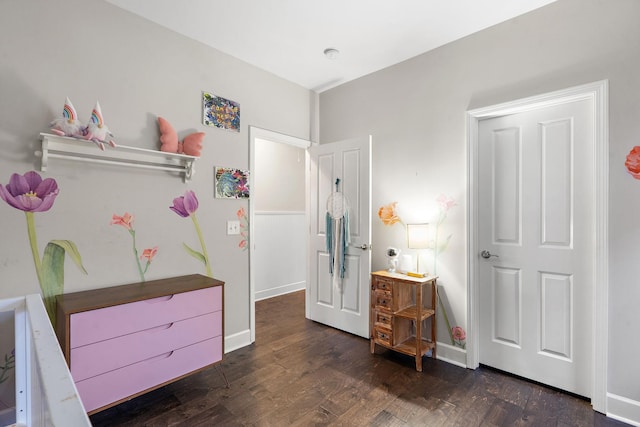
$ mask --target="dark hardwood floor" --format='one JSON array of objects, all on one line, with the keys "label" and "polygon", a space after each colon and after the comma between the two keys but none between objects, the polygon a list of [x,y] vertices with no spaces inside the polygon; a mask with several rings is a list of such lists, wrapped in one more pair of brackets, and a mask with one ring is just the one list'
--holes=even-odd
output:
[{"label": "dark hardwood floor", "polygon": [[413,358],[378,348],[375,355],[370,354],[368,341],[305,319],[304,314],[304,292],[291,294],[258,302],[256,306],[256,344],[228,353],[220,367],[231,385],[227,389],[219,370],[211,368],[90,417],[94,426],[314,426],[321,425],[354,426],[620,426],[627,425],[594,412],[588,401],[482,367],[474,371],[425,357],[422,374],[415,371]]}]

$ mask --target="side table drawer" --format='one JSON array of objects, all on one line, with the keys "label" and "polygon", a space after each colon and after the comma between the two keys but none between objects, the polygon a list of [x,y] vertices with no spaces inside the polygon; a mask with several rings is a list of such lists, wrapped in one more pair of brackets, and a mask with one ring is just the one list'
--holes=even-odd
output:
[{"label": "side table drawer", "polygon": [[392,296],[391,292],[376,290],[374,293],[374,304],[377,309],[382,309],[390,311],[392,310]]},{"label": "side table drawer", "polygon": [[393,342],[393,334],[391,330],[379,327],[375,327],[373,337],[376,342],[383,344],[387,346],[391,347]]},{"label": "side table drawer", "polygon": [[376,327],[380,327],[390,329],[392,329],[392,316],[389,314],[378,311],[377,310],[374,314],[374,324]]},{"label": "side table drawer", "polygon": [[386,280],[381,278],[375,277],[373,281],[373,288],[376,290],[384,290],[390,292],[392,292],[391,291],[393,287],[393,282],[390,280]]}]

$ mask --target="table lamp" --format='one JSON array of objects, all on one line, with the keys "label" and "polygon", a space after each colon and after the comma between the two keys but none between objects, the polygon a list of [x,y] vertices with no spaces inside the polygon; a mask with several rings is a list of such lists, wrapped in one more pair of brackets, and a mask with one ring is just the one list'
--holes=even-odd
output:
[{"label": "table lamp", "polygon": [[425,223],[421,224],[407,224],[408,249],[418,249],[417,256],[417,265],[416,272],[407,272],[407,275],[418,277],[425,277],[428,272],[420,270],[420,250],[429,248],[429,223]]}]

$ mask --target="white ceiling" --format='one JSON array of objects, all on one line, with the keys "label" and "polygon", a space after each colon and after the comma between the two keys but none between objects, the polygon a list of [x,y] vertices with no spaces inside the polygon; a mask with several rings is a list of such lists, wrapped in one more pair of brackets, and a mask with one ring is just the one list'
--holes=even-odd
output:
[{"label": "white ceiling", "polygon": [[[557,0],[185,0],[105,0],[115,5],[309,89],[319,92],[392,65],[550,3]],[[341,52],[336,59],[328,60],[323,53],[326,48],[336,48]]]}]

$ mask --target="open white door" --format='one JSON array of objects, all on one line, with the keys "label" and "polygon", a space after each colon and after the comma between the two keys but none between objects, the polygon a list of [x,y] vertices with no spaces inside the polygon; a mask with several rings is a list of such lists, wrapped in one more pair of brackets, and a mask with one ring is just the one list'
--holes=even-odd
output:
[{"label": "open white door", "polygon": [[[307,280],[306,305],[306,317],[310,319],[369,339],[369,284],[371,269],[370,243],[371,239],[371,136],[349,140],[317,145],[310,148],[309,199],[309,276]],[[350,244],[346,252],[344,278],[336,284],[330,270],[329,254],[326,249],[326,224],[327,200],[335,190],[336,179],[340,179],[340,189],[346,197],[349,206]],[[335,272],[336,280],[340,275]]]}]

